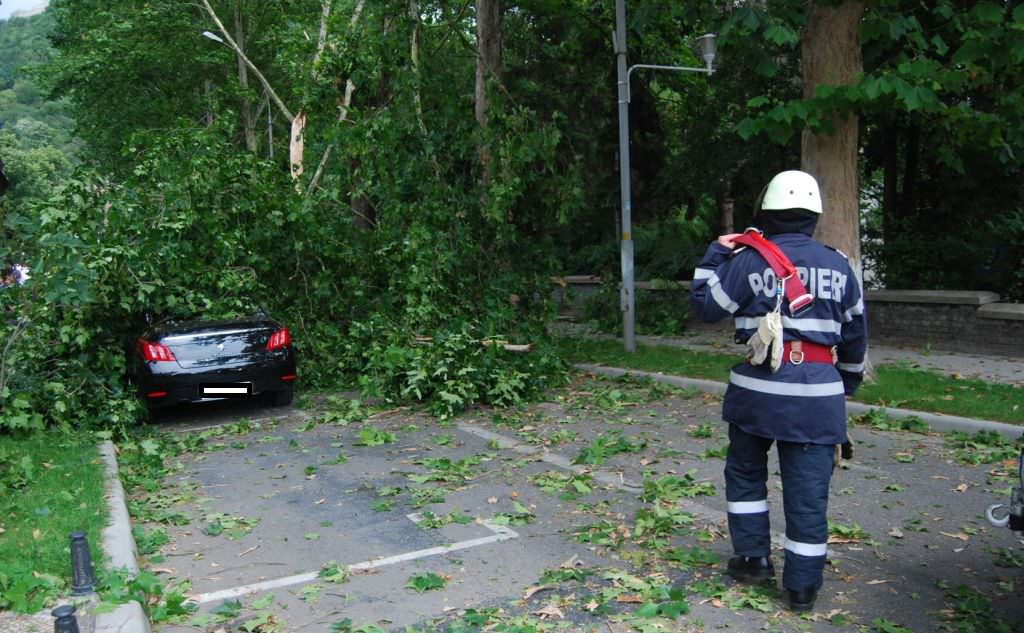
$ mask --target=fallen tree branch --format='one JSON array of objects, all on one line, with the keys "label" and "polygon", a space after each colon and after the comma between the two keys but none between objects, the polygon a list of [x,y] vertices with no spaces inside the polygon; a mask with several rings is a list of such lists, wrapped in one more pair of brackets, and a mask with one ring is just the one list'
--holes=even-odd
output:
[{"label": "fallen tree branch", "polygon": [[[479,343],[483,347],[496,346],[500,346],[503,350],[514,353],[528,353],[532,351],[534,346],[532,343],[528,344],[513,344],[504,339],[498,338],[487,338],[483,339],[471,339],[471,342]],[[429,344],[434,342],[433,337],[428,336],[416,335],[413,340],[419,344]]]},{"label": "fallen tree branch", "polygon": [[317,188],[326,164],[333,149],[333,145],[329,145],[326,149],[311,180],[306,193],[307,196],[312,194]]}]

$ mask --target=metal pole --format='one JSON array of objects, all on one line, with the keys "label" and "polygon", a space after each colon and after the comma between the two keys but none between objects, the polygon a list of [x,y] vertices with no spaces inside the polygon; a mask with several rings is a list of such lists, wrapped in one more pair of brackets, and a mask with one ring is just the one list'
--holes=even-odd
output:
[{"label": "metal pole", "polygon": [[635,334],[634,250],[631,232],[631,191],[629,145],[628,95],[627,46],[625,0],[616,0],[616,31],[615,44],[617,61],[619,131],[620,184],[621,188],[621,269],[622,283],[620,293],[620,302],[623,319],[623,338],[625,350],[632,353],[636,349]]}]

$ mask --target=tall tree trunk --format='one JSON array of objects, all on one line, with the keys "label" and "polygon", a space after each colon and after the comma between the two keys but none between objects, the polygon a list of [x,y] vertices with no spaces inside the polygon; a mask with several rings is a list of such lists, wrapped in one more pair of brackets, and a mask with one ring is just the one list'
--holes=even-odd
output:
[{"label": "tall tree trunk", "polygon": [[210,80],[204,80],[203,85],[203,92],[207,109],[204,115],[204,122],[207,127],[212,126],[214,118],[213,115],[212,92],[212,84]]},{"label": "tall tree trunk", "polygon": [[920,154],[920,140],[921,132],[920,125],[912,123],[906,133],[905,161],[901,194],[899,198],[900,216],[912,221],[916,218],[918,206],[918,189]]},{"label": "tall tree trunk", "polygon": [[421,25],[419,0],[409,0],[409,18],[412,23],[412,32],[410,36],[410,57],[414,76],[413,81],[413,97],[418,127],[426,142],[428,135],[428,131],[425,124],[422,102],[421,75],[419,54],[420,48],[420,35]]},{"label": "tall tree trunk", "polygon": [[719,216],[720,234],[729,234],[734,232],[735,218],[735,201],[733,191],[733,185],[735,172],[730,170],[721,180],[718,199],[719,209]]},{"label": "tall tree trunk", "polygon": [[899,214],[898,178],[899,174],[898,152],[899,146],[899,127],[895,124],[887,124],[883,130],[883,180],[882,221],[883,239],[889,240],[895,237]]},{"label": "tall tree trunk", "polygon": [[[851,113],[833,118],[834,133],[830,134],[815,134],[806,129],[802,136],[802,169],[817,177],[822,190],[824,212],[817,230],[817,239],[847,253],[855,269],[860,269],[858,161],[858,118]],[[802,35],[803,93],[805,98],[810,97],[819,85],[850,85],[862,70],[862,63],[859,27],[866,3],[862,0],[844,0],[837,4],[821,4],[808,0],[806,22]]]},{"label": "tall tree trunk", "polygon": [[[255,129],[255,117],[253,113],[253,107],[249,96],[248,69],[242,55],[236,53],[238,69],[238,77],[241,95],[241,113],[246,149],[251,152],[257,152],[257,145]],[[235,6],[235,40],[240,50],[244,55],[245,45],[244,22],[241,5],[239,1]]]},{"label": "tall tree trunk", "polygon": [[[486,131],[488,123],[487,85],[489,81],[500,82],[502,73],[502,17],[501,0],[476,0],[477,46],[476,80],[475,87],[475,112],[476,120],[482,131]],[[490,184],[493,176],[492,153],[491,149],[485,140],[481,139],[478,149],[478,153],[482,169],[482,183],[486,189]]]}]

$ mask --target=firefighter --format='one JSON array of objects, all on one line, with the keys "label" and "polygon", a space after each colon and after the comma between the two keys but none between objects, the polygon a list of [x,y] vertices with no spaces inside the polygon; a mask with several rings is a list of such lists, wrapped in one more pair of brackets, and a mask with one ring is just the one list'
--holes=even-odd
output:
[{"label": "firefighter", "polygon": [[797,277],[814,301],[793,313],[783,293],[780,277],[756,249],[737,247],[738,234],[723,235],[712,243],[695,271],[690,300],[694,316],[709,324],[731,316],[735,321],[736,341],[751,344],[773,339],[760,336],[771,322],[779,323],[775,356],[754,349],[747,361],[732,368],[723,406],[723,419],[728,422],[730,441],[725,470],[729,528],[735,555],[728,563],[727,573],[743,582],[760,582],[774,577],[767,496],[767,451],[776,443],[782,480],[785,523],[783,584],[793,611],[811,611],[822,583],[827,553],[827,501],[837,446],[847,441],[845,397],[852,395],[862,380],[867,344],[866,320],[860,281],[844,254],[811,239],[823,208],[817,180],[802,171],[785,171],[775,176],[761,194],[757,221],[768,241],[777,246],[795,267]]}]

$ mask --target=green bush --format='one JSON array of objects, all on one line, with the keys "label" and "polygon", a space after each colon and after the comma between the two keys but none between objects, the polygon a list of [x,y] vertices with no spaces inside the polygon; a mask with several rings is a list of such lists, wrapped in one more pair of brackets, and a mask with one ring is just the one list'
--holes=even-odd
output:
[{"label": "green bush", "polygon": [[383,332],[364,323],[354,325],[349,344],[361,351],[354,355],[362,366],[358,381],[364,393],[394,401],[407,400],[427,402],[432,412],[442,418],[451,417],[474,403],[487,403],[502,406],[514,405],[534,396],[553,384],[563,375],[564,365],[545,341],[528,353],[505,351],[501,337],[487,337],[478,329],[464,322],[457,331],[440,331],[429,337],[412,338],[395,330]]}]

